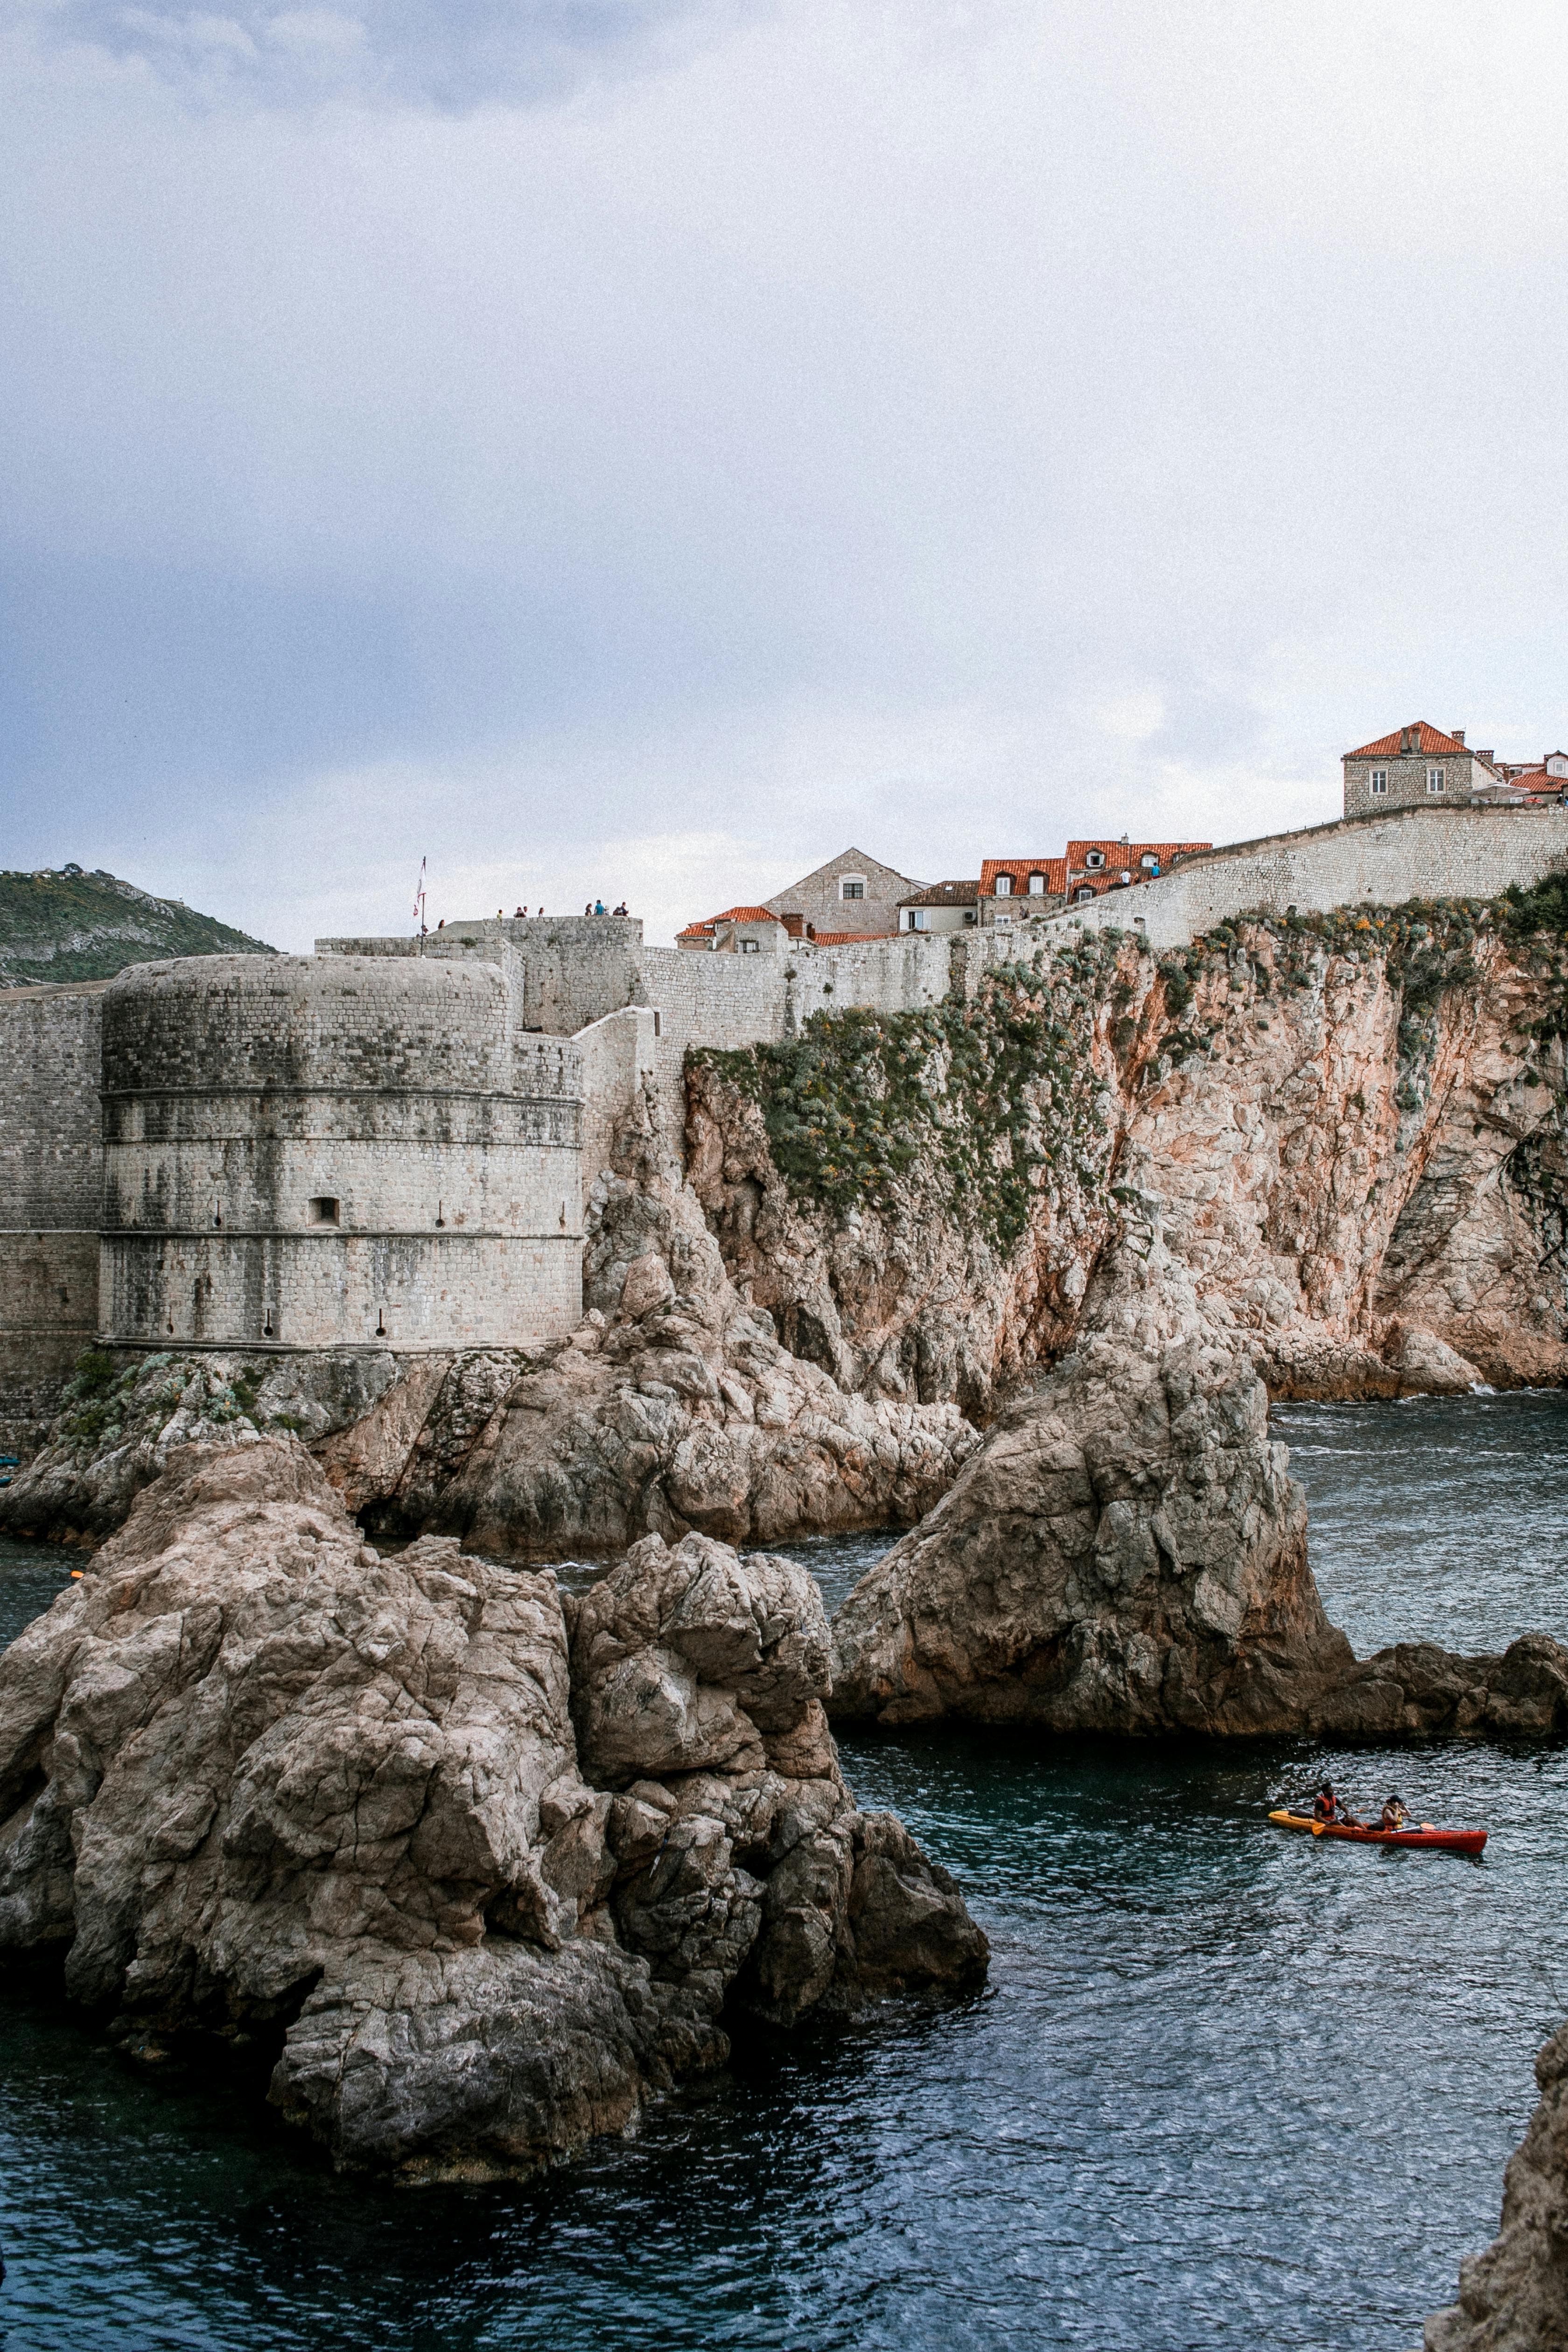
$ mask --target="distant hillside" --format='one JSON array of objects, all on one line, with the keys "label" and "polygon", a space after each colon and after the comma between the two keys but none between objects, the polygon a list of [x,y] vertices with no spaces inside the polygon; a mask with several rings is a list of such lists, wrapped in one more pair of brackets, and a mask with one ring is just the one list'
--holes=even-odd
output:
[{"label": "distant hillside", "polygon": [[0,987],[42,982],[67,982],[110,978],[132,963],[174,957],[228,953],[274,954],[272,948],[177,901],[158,898],[101,870],[85,874],[79,866],[68,865],[58,871],[0,871]]}]

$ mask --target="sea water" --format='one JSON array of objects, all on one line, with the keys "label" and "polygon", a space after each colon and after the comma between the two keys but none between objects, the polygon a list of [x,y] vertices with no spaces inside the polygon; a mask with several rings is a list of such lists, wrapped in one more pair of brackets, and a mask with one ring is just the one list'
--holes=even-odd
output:
[{"label": "sea water", "polygon": [[[203,2070],[145,2081],[43,1987],[0,1995],[0,2168],[8,2277],[0,2303],[5,2352],[105,2347],[1080,2347],[1084,2352],[1413,2348],[1426,2312],[1453,2296],[1458,2258],[1494,2232],[1504,2163],[1533,2105],[1532,2052],[1568,2008],[1561,1890],[1568,1759],[1539,1746],[1335,1751],[1335,1778],[1367,1803],[1397,1788],[1419,1817],[1487,1823],[1485,1862],[1319,1844],[1270,1828],[1268,1804],[1310,1786],[1325,1757],[1307,1744],[1142,1746],[939,1733],[846,1738],[844,1765],[862,1803],[891,1806],[958,1878],[994,1944],[987,1991],[950,2010],[887,2009],[844,2028],[742,2042],[728,2073],[658,2103],[633,2141],[605,2145],[531,2189],[404,2191],[334,2177],[304,2142]],[[1312,1501],[1312,1558],[1331,1612],[1363,1651],[1397,1633],[1483,1648],[1537,1624],[1563,1637],[1568,1398],[1548,1394],[1365,1407],[1294,1407],[1275,1416]],[[59,1588],[70,1556],[7,1549],[0,1577],[11,1632]],[[860,1538],[798,1547],[836,1599],[881,1546]]]}]

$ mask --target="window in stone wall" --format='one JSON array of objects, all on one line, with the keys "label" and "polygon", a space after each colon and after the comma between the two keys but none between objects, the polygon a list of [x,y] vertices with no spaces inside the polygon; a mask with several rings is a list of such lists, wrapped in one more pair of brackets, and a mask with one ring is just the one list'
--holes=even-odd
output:
[{"label": "window in stone wall", "polygon": [[1387,771],[1384,769],[1374,769],[1370,772],[1368,781],[1370,793],[1373,796],[1385,796],[1387,793]]},{"label": "window in stone wall", "polygon": [[319,1196],[310,1200],[308,1204],[309,1221],[312,1226],[339,1226],[341,1220],[339,1198],[331,1196]]},{"label": "window in stone wall", "polygon": [[1445,792],[1445,772],[1439,768],[1429,768],[1426,772],[1426,790],[1429,794],[1439,794]]},{"label": "window in stone wall", "polygon": [[847,876],[840,877],[840,897],[843,901],[864,899],[865,895],[865,877]]}]

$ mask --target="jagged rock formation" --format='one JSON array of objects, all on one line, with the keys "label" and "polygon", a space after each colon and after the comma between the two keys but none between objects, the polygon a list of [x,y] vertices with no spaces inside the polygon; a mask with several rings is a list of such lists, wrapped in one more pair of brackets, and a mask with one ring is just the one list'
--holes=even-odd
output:
[{"label": "jagged rock formation", "polygon": [[[585,1278],[588,1315],[569,1340],[535,1354],[457,1461],[434,1447],[407,1403],[421,1373],[407,1374],[366,1420],[323,1446],[323,1461],[353,1505],[397,1514],[401,1524],[458,1535],[475,1549],[519,1559],[616,1553],[647,1531],[677,1538],[690,1528],[730,1541],[776,1541],[801,1530],[914,1521],[945,1488],[977,1437],[952,1404],[916,1407],[845,1394],[824,1370],[781,1347],[769,1315],[742,1301],[647,1107],[619,1140],[620,1171],[607,1171],[594,1189]],[[395,1475],[392,1424],[408,1433]]]},{"label": "jagged rock formation", "polygon": [[416,2179],[527,2171],[629,2121],[649,2090],[727,2054],[721,2011],[748,2011],[781,2024],[897,1988],[962,1988],[984,1974],[986,1948],[953,1887],[891,1819],[856,1811],[823,1719],[830,1644],[815,1584],[786,1560],[750,1560],[694,1535],[672,1552],[655,1536],[580,1603],[563,1600],[553,1579],[464,1559],[452,1540],[423,1539],[395,1559],[377,1557],[297,1442],[257,1441],[177,1451],[79,1580],[0,1660],[0,1947],[62,1946],[71,1996],[112,2012],[120,2037],[147,2051],[194,2031],[280,2042],[270,2096],[347,2163],[395,2168]]},{"label": "jagged rock formation", "polygon": [[68,866],[58,871],[0,873],[0,986],[41,982],[71,982],[111,978],[128,965],[171,956],[276,952],[264,943],[177,902],[157,898],[100,869],[85,874],[79,866]]},{"label": "jagged rock formation", "polygon": [[1431,2317],[1425,2332],[1426,2352],[1563,2352],[1568,2346],[1568,2026],[1564,2026],[1541,2049],[1534,2067],[1541,2096],[1522,2142],[1507,2167],[1500,2235],[1487,2250],[1461,2264],[1458,2303]]},{"label": "jagged rock formation", "polygon": [[1430,1643],[1398,1644],[1358,1664],[1344,1636],[1329,1624],[1307,1563],[1305,1496],[1285,1473],[1285,1449],[1267,1441],[1267,1392],[1249,1362],[1195,1333],[1153,1358],[1107,1334],[1087,1340],[1037,1393],[1009,1409],[934,1511],[863,1578],[836,1617],[835,1715],[895,1724],[942,1717],[1033,1723],[1053,1730],[1251,1736],[1305,1732],[1345,1739],[1568,1734],[1568,1650],[1545,1635],[1525,1635],[1500,1656],[1458,1657]]},{"label": "jagged rock formation", "polygon": [[957,1398],[980,1417],[1093,1326],[1096,1276],[1157,1236],[1192,1276],[1205,1319],[1254,1346],[1273,1395],[1361,1396],[1559,1381],[1568,1374],[1563,940],[1529,933],[1530,911],[1456,904],[1237,924],[1159,961],[1111,935],[985,978],[973,1003],[935,1015],[849,1016],[787,1046],[693,1057],[687,1139],[691,1177],[735,1282],[772,1311],[787,1341],[868,1396]]},{"label": "jagged rock formation", "polygon": [[691,1528],[731,1541],[773,1542],[803,1530],[913,1523],[944,1490],[978,1438],[954,1404],[916,1405],[844,1393],[826,1371],[780,1345],[769,1315],[741,1299],[646,1099],[618,1140],[618,1167],[599,1179],[591,1205],[585,1319],[568,1339],[532,1348],[410,1357],[349,1353],[250,1360],[227,1357],[95,1358],[45,1450],[0,1496],[0,1528],[63,1539],[98,1540],[121,1523],[135,1495],[193,1434],[289,1431],[310,1442],[350,1507],[376,1531],[449,1533],[492,1555],[536,1559],[615,1555],[648,1531],[676,1539]]},{"label": "jagged rock formation", "polygon": [[836,1713],[894,1723],[942,1717],[1032,1722],[1055,1730],[1242,1735],[1308,1731],[1349,1738],[1568,1731],[1568,1652],[1545,1636],[1527,1635],[1500,1658],[1456,1658],[1428,1644],[1401,1644],[1358,1664],[1344,1636],[1329,1624],[1308,1566],[1305,1496],[1288,1475],[1286,1449],[1268,1440],[1268,1393],[1247,1339],[1152,1227],[1142,1251],[1123,1248],[1101,1265],[1085,1318],[1092,1327],[1038,1389],[1004,1411],[942,1502],[861,1580],[837,1616]]}]

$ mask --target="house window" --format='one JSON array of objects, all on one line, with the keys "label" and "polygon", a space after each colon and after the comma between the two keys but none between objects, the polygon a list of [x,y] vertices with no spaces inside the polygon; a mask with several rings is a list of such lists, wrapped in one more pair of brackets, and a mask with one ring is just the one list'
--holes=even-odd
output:
[{"label": "house window", "polygon": [[1445,789],[1445,773],[1441,768],[1428,768],[1426,772],[1426,790],[1429,794],[1441,794]]},{"label": "house window", "polygon": [[341,1222],[339,1199],[331,1196],[319,1196],[310,1200],[308,1206],[309,1223],[314,1226],[338,1226]]},{"label": "house window", "polygon": [[1032,896],[1042,896],[1046,894],[1046,878],[1043,873],[1032,872],[1028,878],[1028,893]]},{"label": "house window", "polygon": [[[1140,866],[1143,871],[1157,875],[1159,871],[1159,861],[1153,853],[1146,852],[1141,856]],[[1143,919],[1137,919],[1140,922]]]},{"label": "house window", "polygon": [[924,929],[927,926],[927,916],[924,909],[907,909],[907,929],[910,930]]},{"label": "house window", "polygon": [[1559,754],[1554,754],[1545,762],[1547,772],[1555,778],[1568,778],[1568,759]]},{"label": "house window", "polygon": [[743,939],[739,942],[742,954],[755,954],[760,952],[759,942],[753,939]]},{"label": "house window", "polygon": [[1081,904],[1091,902],[1095,896],[1094,890],[1087,886],[1083,886],[1079,888],[1075,895],[1077,903]]},{"label": "house window", "polygon": [[840,878],[840,901],[861,900],[865,898],[865,877],[857,876],[845,876]]},{"label": "house window", "polygon": [[994,880],[994,895],[999,898],[1006,898],[1012,896],[1013,883],[1011,876],[1006,874],[999,874]]},{"label": "house window", "polygon": [[1387,792],[1387,771],[1384,769],[1374,769],[1370,772],[1368,780],[1370,793],[1374,796],[1385,796]]},{"label": "house window", "polygon": [[1087,853],[1085,863],[1088,869],[1092,870],[1103,867],[1105,863],[1104,852],[1098,850],[1091,850]]}]

